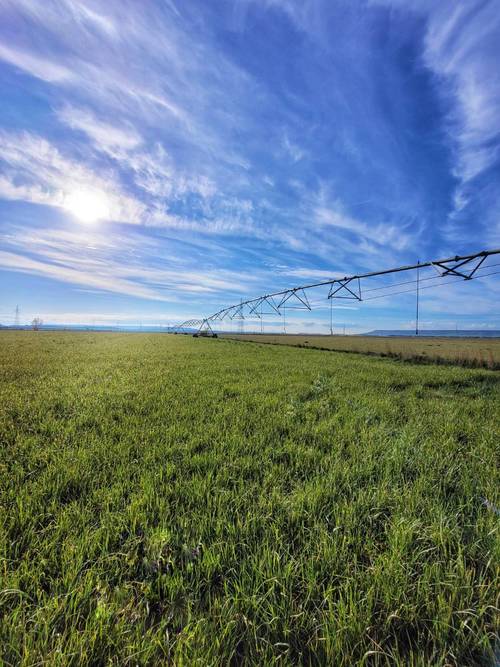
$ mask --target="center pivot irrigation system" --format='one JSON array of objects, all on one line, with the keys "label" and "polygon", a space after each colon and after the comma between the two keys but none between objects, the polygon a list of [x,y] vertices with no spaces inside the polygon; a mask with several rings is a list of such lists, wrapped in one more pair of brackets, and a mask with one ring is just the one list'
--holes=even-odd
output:
[{"label": "center pivot irrigation system", "polygon": [[[181,333],[196,333],[200,335],[215,335],[213,328],[216,322],[227,320],[243,320],[247,318],[258,319],[262,322],[264,315],[285,316],[285,309],[304,310],[311,311],[316,304],[312,304],[308,297],[307,291],[328,286],[328,299],[332,308],[333,299],[346,299],[360,301],[366,301],[405,293],[416,292],[416,335],[418,335],[419,303],[419,290],[440,286],[461,279],[468,281],[500,273],[500,271],[489,272],[489,269],[500,266],[500,263],[492,264],[485,261],[492,256],[500,254],[500,249],[479,251],[470,255],[458,256],[378,271],[332,279],[291,288],[255,297],[224,308],[206,317],[191,319],[171,328],[170,331]],[[416,270],[416,279],[365,289],[364,284],[367,279]],[[421,269],[434,269],[433,275],[420,278]],[[405,289],[396,292],[392,289],[406,285]],[[443,281],[447,277],[453,279]],[[407,287],[413,284],[412,288]]]}]

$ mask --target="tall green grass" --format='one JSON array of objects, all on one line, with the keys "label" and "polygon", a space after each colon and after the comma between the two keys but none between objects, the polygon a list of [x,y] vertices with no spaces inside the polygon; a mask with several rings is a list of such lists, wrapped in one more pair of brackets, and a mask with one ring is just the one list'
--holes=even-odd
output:
[{"label": "tall green grass", "polygon": [[498,630],[499,391],[498,374],[490,371],[400,363],[390,360],[309,350],[163,335],[12,333],[0,333],[0,545],[0,663],[7,665],[293,665],[491,665],[493,641]]}]

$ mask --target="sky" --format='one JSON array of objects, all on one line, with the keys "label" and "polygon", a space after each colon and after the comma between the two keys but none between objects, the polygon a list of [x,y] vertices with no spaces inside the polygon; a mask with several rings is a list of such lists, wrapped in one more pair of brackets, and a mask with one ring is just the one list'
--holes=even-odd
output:
[{"label": "sky", "polygon": [[[500,247],[500,13],[497,0],[111,0],[0,0],[0,322],[12,325],[17,305],[21,323],[40,316],[45,322],[100,324],[170,324],[209,314],[243,299],[309,282]],[[287,311],[289,331],[324,331],[346,327],[347,332],[412,327],[415,317],[414,293],[363,301],[328,301],[326,288],[312,295],[313,312]],[[420,294],[421,325],[430,328],[500,328],[499,277],[484,265],[481,280],[447,282]],[[283,326],[279,319],[268,317],[267,330]]]}]

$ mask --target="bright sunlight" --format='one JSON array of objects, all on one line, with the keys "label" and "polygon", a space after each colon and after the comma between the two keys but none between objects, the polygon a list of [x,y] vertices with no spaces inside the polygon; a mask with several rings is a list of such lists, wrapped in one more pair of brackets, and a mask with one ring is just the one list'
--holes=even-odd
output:
[{"label": "bright sunlight", "polygon": [[94,190],[79,189],[73,191],[66,197],[64,206],[69,212],[81,221],[87,223],[93,223],[105,218],[109,217],[109,202],[107,196],[102,191]]}]

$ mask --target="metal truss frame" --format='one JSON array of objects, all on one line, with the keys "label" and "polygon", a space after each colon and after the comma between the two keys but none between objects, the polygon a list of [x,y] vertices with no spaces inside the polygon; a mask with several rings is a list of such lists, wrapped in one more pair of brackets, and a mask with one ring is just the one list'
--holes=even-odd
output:
[{"label": "metal truss frame", "polygon": [[[232,320],[240,320],[250,317],[262,319],[263,315],[276,315],[281,316],[285,309],[312,310],[306,291],[314,288],[329,287],[327,299],[348,299],[362,301],[362,281],[370,278],[415,270],[419,271],[424,268],[431,267],[437,271],[437,277],[453,277],[469,280],[479,276],[474,275],[489,256],[500,254],[500,249],[481,251],[473,254],[453,257],[425,262],[388,269],[332,279],[320,282],[303,285],[263,295],[226,307],[207,317],[190,319],[170,329],[174,332],[187,333],[195,330],[199,332],[207,328],[212,332],[211,323],[227,319]],[[386,287],[391,290],[391,285]]]},{"label": "metal truss frame", "polygon": [[[331,284],[328,296],[328,299],[336,298],[345,299],[355,299],[360,301],[362,300],[361,291],[361,284],[360,277],[350,277]],[[354,281],[356,282],[356,292],[348,286],[348,285]],[[340,295],[339,292],[343,292]]]}]

